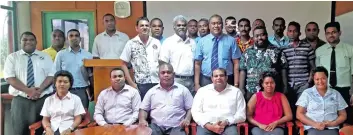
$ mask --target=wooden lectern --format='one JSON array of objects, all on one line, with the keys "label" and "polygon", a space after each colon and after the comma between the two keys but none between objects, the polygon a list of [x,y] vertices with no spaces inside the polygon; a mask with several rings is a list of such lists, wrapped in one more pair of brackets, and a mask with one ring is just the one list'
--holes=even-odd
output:
[{"label": "wooden lectern", "polygon": [[[101,91],[110,86],[111,86],[110,79],[110,72],[113,68],[120,67],[124,64],[124,61],[116,59],[91,59],[89,60],[84,60],[84,66],[87,67],[93,67],[94,94],[94,100],[96,103],[99,94]],[[131,75],[131,72],[130,73]]]}]

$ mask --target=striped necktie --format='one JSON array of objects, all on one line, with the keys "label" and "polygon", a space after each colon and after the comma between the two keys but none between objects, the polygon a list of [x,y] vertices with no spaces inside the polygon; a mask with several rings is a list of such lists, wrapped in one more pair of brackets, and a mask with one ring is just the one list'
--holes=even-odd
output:
[{"label": "striped necktie", "polygon": [[27,73],[27,85],[29,88],[34,86],[34,76],[33,65],[31,57],[34,55],[32,54],[27,54],[28,58]]},{"label": "striped necktie", "polygon": [[212,71],[218,68],[219,67],[218,60],[218,48],[219,38],[215,37],[214,43],[212,51],[211,62],[211,69]]}]

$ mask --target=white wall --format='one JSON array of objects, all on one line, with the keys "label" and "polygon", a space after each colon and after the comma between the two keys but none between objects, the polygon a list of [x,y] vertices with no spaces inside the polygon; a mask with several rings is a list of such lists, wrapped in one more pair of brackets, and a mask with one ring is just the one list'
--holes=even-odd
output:
[{"label": "white wall", "polygon": [[173,18],[177,15],[183,15],[189,19],[194,19],[198,20],[201,18],[209,18],[212,14],[217,14],[221,15],[224,19],[228,16],[234,16],[238,20],[244,17],[249,19],[251,22],[259,17],[265,21],[269,34],[273,35],[272,24],[273,19],[279,16],[283,17],[286,21],[287,25],[291,21],[296,21],[301,24],[302,38],[305,34],[303,29],[308,22],[313,21],[317,22],[322,30],[320,33],[320,38],[324,39],[323,27],[326,23],[330,21],[331,7],[331,1],[315,2],[308,1],[292,2],[291,1],[285,2],[278,1],[274,2],[270,2],[262,1],[257,2],[253,1],[249,2],[237,1],[224,1],[220,2],[212,1],[184,1],[180,2],[176,1],[147,1],[147,17],[150,19],[157,17],[161,18],[164,23],[164,36],[166,37],[172,35],[174,32],[172,26],[172,22]]},{"label": "white wall", "polygon": [[341,35],[341,39],[342,41],[350,44],[353,45],[353,31],[352,33],[353,27],[352,23],[353,19],[353,10],[352,12],[346,13],[335,18],[335,21],[338,21],[340,23],[341,27],[342,34]]}]

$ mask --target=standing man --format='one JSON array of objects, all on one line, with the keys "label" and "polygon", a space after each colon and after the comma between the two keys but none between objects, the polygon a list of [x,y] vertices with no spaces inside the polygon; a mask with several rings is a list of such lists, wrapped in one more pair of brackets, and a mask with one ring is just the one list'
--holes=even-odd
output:
[{"label": "standing man", "polygon": [[[316,66],[322,66],[329,70],[329,81],[330,87],[338,91],[343,97],[347,104],[353,105],[353,96],[350,96],[350,92],[352,84],[353,66],[353,46],[349,44],[340,41],[341,31],[339,22],[330,22],[325,25],[325,33],[326,39],[328,43],[325,44],[316,50]],[[352,114],[352,107],[346,108],[347,114]],[[352,122],[352,115],[347,115],[347,122]]]},{"label": "standing man", "polygon": [[92,54],[94,58],[107,59],[119,59],[122,52],[126,44],[126,43],[129,39],[128,35],[125,34],[116,30],[116,21],[114,15],[108,13],[103,16],[103,22],[105,29],[105,31],[99,34],[95,37],[92,50]]},{"label": "standing man", "polygon": [[203,18],[201,18],[198,22],[198,31],[200,36],[195,39],[196,43],[203,37],[209,34],[210,33],[209,26],[209,21],[207,19]]},{"label": "standing man", "polygon": [[52,38],[51,36],[52,40],[51,39],[52,44],[51,47],[48,48],[42,51],[46,53],[51,57],[52,61],[54,61],[58,51],[65,49],[64,46],[65,48],[65,36],[64,32],[58,29],[55,29],[52,33]]},{"label": "standing man", "polygon": [[218,68],[212,71],[212,83],[200,88],[195,97],[191,110],[193,118],[198,125],[197,130],[197,135],[212,135],[216,134],[227,135],[237,135],[239,131],[237,131],[236,124],[242,122],[246,121],[246,104],[242,92],[237,88],[228,84],[227,81],[228,77],[225,69]]},{"label": "standing man", "polygon": [[272,44],[276,46],[281,48],[286,47],[287,47],[289,43],[289,39],[288,37],[284,35],[284,30],[286,29],[286,25],[285,21],[282,17],[278,17],[273,20],[273,24],[272,28],[274,31],[274,36],[269,37],[268,39],[270,42]]},{"label": "standing man", "polygon": [[95,108],[94,115],[94,119],[99,126],[106,126],[114,124],[122,124],[126,126],[131,125],[136,122],[138,118],[139,108],[141,102],[141,98],[139,94],[138,90],[126,84],[125,83],[125,76],[123,70],[119,68],[115,68],[111,70],[110,76],[111,82],[111,86],[100,92]]},{"label": "standing man", "polygon": [[226,18],[225,21],[225,26],[226,34],[235,38],[237,35],[237,33],[236,28],[237,30],[236,23],[236,19],[232,16],[230,16]]},{"label": "standing man", "polygon": [[[14,129],[13,131],[13,135],[28,135],[29,131],[28,126],[42,119],[40,115],[41,110],[45,100],[52,92],[52,87],[49,87],[52,83],[54,73],[52,69],[53,63],[49,55],[43,52],[36,50],[36,46],[37,42],[36,37],[32,32],[25,32],[20,36],[22,49],[11,54],[7,56],[4,67],[4,78],[10,86],[9,89],[9,94],[13,95],[14,97],[11,104],[11,117]],[[37,134],[42,134],[43,132],[38,131]]]},{"label": "standing man", "polygon": [[187,21],[185,17],[181,15],[177,16],[173,19],[173,26],[175,33],[173,36],[167,38],[164,42],[161,48],[159,59],[161,62],[170,63],[173,67],[175,71],[175,80],[176,82],[181,84],[188,88],[191,93],[194,94],[194,64],[193,55],[195,51],[196,44],[195,41],[186,35],[186,29]]},{"label": "standing man", "polygon": [[[128,41],[120,58],[120,59],[124,61],[122,68],[124,71],[128,84],[133,87],[139,89],[141,96],[142,100],[148,90],[154,86],[159,83],[158,72],[158,59],[161,45],[159,40],[150,36],[149,37],[150,27],[148,18],[144,17],[139,17],[136,23],[136,30],[138,33],[138,35],[132,39]],[[135,83],[129,73],[127,66],[126,65],[131,62],[134,72]]]},{"label": "standing man", "polygon": [[[182,85],[178,83],[174,82],[174,76],[175,74],[172,65],[165,63],[159,66],[159,75],[160,83],[149,90],[146,95],[145,99],[142,101],[139,113],[139,124],[145,126],[149,126],[152,130],[152,135],[166,135],[164,134],[173,135],[186,135],[184,128],[188,128],[190,124],[191,118],[191,110],[193,99],[192,95],[187,88]],[[151,118],[151,124],[148,124],[146,119],[149,117]]]},{"label": "standing man", "polygon": [[305,30],[306,38],[303,39],[303,41],[305,41],[309,43],[310,43],[311,47],[315,50],[325,44],[327,43],[325,42],[318,37],[318,35],[320,31],[318,24],[315,22],[309,22],[306,26]]},{"label": "standing man", "polygon": [[[254,45],[249,47],[242,55],[240,63],[240,83],[239,87],[246,96],[246,100],[248,101],[254,93],[259,92],[257,91],[261,89],[258,83],[260,77],[262,73],[266,71],[270,71],[278,73],[275,79],[277,87],[282,89],[283,93],[287,93],[287,73],[286,71],[288,66],[285,57],[283,53],[280,49],[272,45],[268,40],[268,34],[265,27],[259,26],[254,29],[253,33]],[[282,83],[279,81],[282,80]]]},{"label": "standing man", "polygon": [[247,48],[249,48],[252,44],[253,46],[254,41],[253,40],[251,36],[250,38],[250,34],[249,34],[251,30],[250,22],[251,21],[246,18],[243,18],[238,21],[238,26],[240,33],[240,37],[239,35],[236,39],[236,42],[239,47],[239,48],[243,54]]},{"label": "standing man", "polygon": [[160,42],[160,44],[164,44],[163,43],[165,39],[163,36],[164,27],[163,24],[162,20],[159,18],[153,18],[150,23],[151,29],[151,33],[152,37],[158,39]]},{"label": "standing man", "polygon": [[89,85],[93,85],[92,78],[92,73],[85,68],[82,62],[86,59],[91,59],[93,58],[92,54],[83,49],[81,49],[80,44],[81,40],[80,33],[77,29],[72,29],[67,32],[69,44],[68,48],[59,52],[54,62],[54,68],[56,71],[65,70],[69,71],[73,76],[74,82],[70,91],[72,93],[80,97],[82,103],[84,107],[84,108],[88,108],[89,101],[88,96]]},{"label": "standing man", "polygon": [[259,26],[266,27],[265,24],[265,22],[261,19],[257,18],[259,19],[255,19],[252,24],[252,27],[253,29]]},{"label": "standing man", "polygon": [[228,83],[238,88],[239,76],[239,60],[241,56],[240,50],[233,37],[222,33],[223,25],[222,17],[216,14],[210,17],[210,25],[211,33],[204,37],[200,39],[196,47],[195,60],[195,75],[194,79],[196,92],[201,86],[205,86],[212,83],[211,78],[212,71],[217,68],[222,68],[226,69],[228,78]]},{"label": "standing man", "polygon": [[188,37],[195,40],[198,40],[198,23],[195,19],[191,19],[187,24]]}]

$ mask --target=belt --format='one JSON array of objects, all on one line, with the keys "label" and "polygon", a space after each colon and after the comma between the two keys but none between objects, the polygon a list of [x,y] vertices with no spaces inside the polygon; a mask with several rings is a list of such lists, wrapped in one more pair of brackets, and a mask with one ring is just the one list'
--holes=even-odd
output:
[{"label": "belt", "polygon": [[86,89],[88,87],[86,86],[84,87],[76,87],[69,89],[72,90],[77,90]]},{"label": "belt", "polygon": [[193,76],[185,76],[175,75],[176,78],[187,79],[193,79],[195,77]]}]

